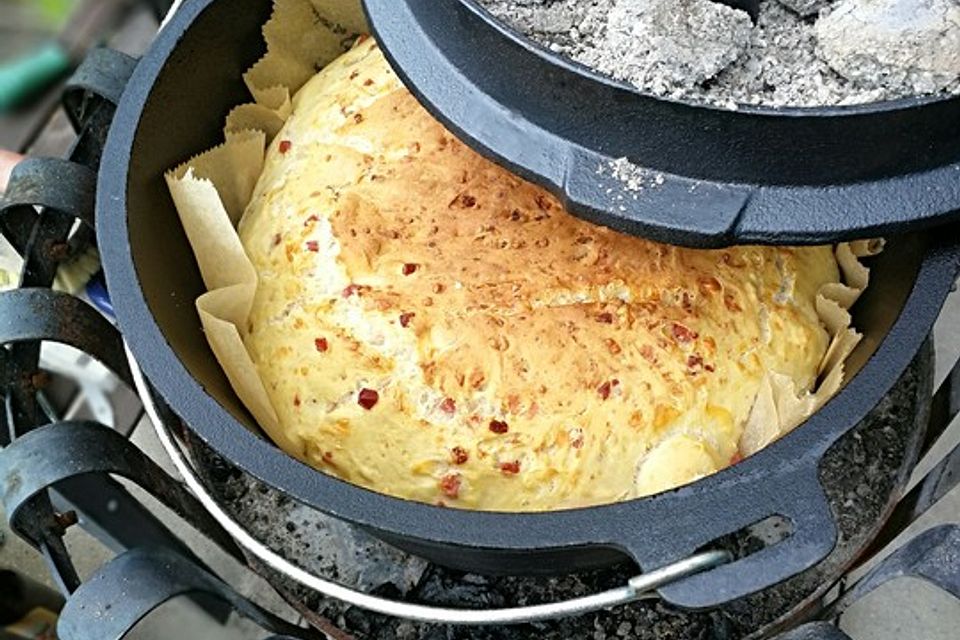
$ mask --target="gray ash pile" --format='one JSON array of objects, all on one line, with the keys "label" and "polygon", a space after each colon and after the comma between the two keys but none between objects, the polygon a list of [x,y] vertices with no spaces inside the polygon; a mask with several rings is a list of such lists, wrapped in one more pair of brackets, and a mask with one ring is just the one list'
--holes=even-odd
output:
[{"label": "gray ash pile", "polygon": [[492,14],[545,47],[612,78],[632,84],[644,93],[667,98],[730,108],[745,105],[812,107],[860,104],[921,95],[960,94],[960,0],[762,0],[756,25],[746,13],[712,0],[479,0]]}]

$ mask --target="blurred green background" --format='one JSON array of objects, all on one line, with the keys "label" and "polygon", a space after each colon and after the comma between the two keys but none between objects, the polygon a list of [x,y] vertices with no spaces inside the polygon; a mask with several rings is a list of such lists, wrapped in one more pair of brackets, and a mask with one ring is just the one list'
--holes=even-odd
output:
[{"label": "blurred green background", "polygon": [[40,43],[47,41],[58,32],[68,18],[70,11],[76,4],[76,0],[0,0],[0,61],[26,52]]}]

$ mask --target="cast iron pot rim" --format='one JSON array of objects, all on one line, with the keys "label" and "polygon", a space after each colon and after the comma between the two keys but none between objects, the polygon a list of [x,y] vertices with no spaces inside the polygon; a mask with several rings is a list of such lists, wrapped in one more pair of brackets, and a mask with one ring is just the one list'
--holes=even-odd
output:
[{"label": "cast iron pot rim", "polygon": [[476,0],[457,0],[481,18],[485,24],[527,51],[585,79],[620,89],[646,100],[721,114],[728,114],[731,118],[741,116],[763,116],[776,118],[845,117],[865,116],[911,109],[943,102],[960,101],[960,95],[947,92],[926,95],[910,96],[847,105],[777,106],[762,104],[736,103],[736,109],[725,108],[705,101],[687,100],[656,95],[642,91],[631,84],[605,75],[581,63],[554,52],[498,18]]},{"label": "cast iron pot rim", "polygon": [[793,469],[819,459],[828,446],[863,418],[893,385],[925,340],[953,283],[960,247],[947,232],[935,236],[897,320],[862,369],[828,404],[793,432],[742,463],[684,487],[653,496],[613,504],[551,512],[515,513],[472,511],[438,507],[381,494],[326,475],[289,456],[267,439],[251,432],[211,396],[181,362],[154,319],[141,288],[129,241],[126,205],[131,156],[143,110],[159,76],[184,32],[214,0],[198,0],[184,4],[139,64],[122,99],[109,135],[98,187],[98,232],[105,271],[119,323],[131,350],[152,385],[190,429],[215,450],[243,470],[305,504],[346,521],[405,538],[414,538],[469,548],[513,550],[599,546],[623,547],[620,543],[630,532],[611,532],[605,522],[629,522],[638,507],[659,505],[658,510],[669,509],[685,497],[729,487],[747,476],[768,476],[772,470]]}]

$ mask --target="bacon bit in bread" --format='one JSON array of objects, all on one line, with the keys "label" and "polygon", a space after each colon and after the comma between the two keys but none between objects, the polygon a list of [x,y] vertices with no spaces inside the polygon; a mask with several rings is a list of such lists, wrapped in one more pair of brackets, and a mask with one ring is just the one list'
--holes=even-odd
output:
[{"label": "bacon bit in bread", "polygon": [[695,340],[699,337],[698,333],[679,323],[672,323],[671,330],[673,336],[678,343],[689,343]]},{"label": "bacon bit in bread", "polygon": [[297,407],[301,406],[301,400],[299,395],[298,394],[294,396],[293,403],[294,406]]},{"label": "bacon bit in bread", "polygon": [[413,263],[405,263],[402,268],[402,273],[406,276],[410,276],[418,270],[419,266]]},{"label": "bacon bit in bread", "polygon": [[323,337],[315,339],[315,347],[317,351],[322,353],[327,352],[329,348],[329,344],[326,338]]},{"label": "bacon bit in bread", "polygon": [[605,400],[609,398],[611,391],[611,385],[609,381],[605,381],[607,382],[602,383],[598,389],[598,392],[601,397],[601,399]]},{"label": "bacon bit in bread", "polygon": [[308,217],[304,222],[304,226],[308,226],[319,221],[319,219],[317,215],[313,214]]},{"label": "bacon bit in bread", "polygon": [[520,473],[520,461],[514,461],[510,462],[504,462],[499,465],[500,470],[505,474],[514,475]]},{"label": "bacon bit in bread", "polygon": [[404,313],[400,315],[399,320],[401,326],[405,328],[409,326],[409,324],[416,314],[412,312],[407,312],[409,313]]},{"label": "bacon bit in bread", "polygon": [[538,194],[535,200],[538,207],[543,211],[549,211],[552,209],[552,205],[546,197],[542,194]]},{"label": "bacon bit in bread", "polygon": [[370,410],[379,402],[379,395],[377,391],[365,388],[358,393],[358,404],[366,410]]},{"label": "bacon bit in bread", "polygon": [[364,81],[363,86],[364,86],[368,87],[373,85],[374,84],[374,80],[370,78],[369,78]]},{"label": "bacon bit in bread", "polygon": [[461,475],[454,473],[443,477],[440,482],[440,488],[444,495],[455,500],[459,497],[459,492],[461,485]]},{"label": "bacon bit in bread", "polygon": [[292,142],[288,140],[283,140],[279,142],[278,149],[281,154],[286,154],[292,147]]},{"label": "bacon bit in bread", "polygon": [[697,354],[688,355],[687,364],[688,369],[694,369],[703,368],[703,358]]},{"label": "bacon bit in bread", "polygon": [[309,251],[314,252],[319,252],[319,245],[318,241],[306,241],[306,247]]},{"label": "bacon bit in bread", "polygon": [[351,284],[343,289],[342,295],[344,298],[348,298],[359,293],[362,289],[361,285]]},{"label": "bacon bit in bread", "polygon": [[467,451],[462,447],[456,446],[451,451],[451,459],[454,464],[458,465],[462,465],[466,463],[469,459],[469,455]]},{"label": "bacon bit in bread", "polygon": [[355,123],[358,124],[362,123],[364,121],[364,117],[362,113],[355,113],[353,117]]},{"label": "bacon bit in bread", "polygon": [[598,387],[598,392],[603,400],[607,400],[611,394],[614,389],[619,385],[619,379],[612,379],[612,380],[605,382]]},{"label": "bacon bit in bread", "polygon": [[609,338],[604,341],[609,351],[613,355],[617,355],[621,353],[622,349],[618,343],[614,340]]},{"label": "bacon bit in bread", "polygon": [[613,324],[614,320],[613,314],[609,312],[604,312],[599,314],[596,318],[597,322],[608,324]]},{"label": "bacon bit in bread", "polygon": [[455,401],[451,398],[447,397],[441,402],[439,406],[440,410],[448,414],[454,414],[456,410],[456,405]]},{"label": "bacon bit in bread", "polygon": [[506,422],[498,420],[491,420],[489,424],[489,431],[499,434],[506,434],[509,430],[509,426]]},{"label": "bacon bit in bread", "polygon": [[441,283],[435,283],[432,288],[433,293],[438,294],[443,293],[445,290],[445,285]]}]

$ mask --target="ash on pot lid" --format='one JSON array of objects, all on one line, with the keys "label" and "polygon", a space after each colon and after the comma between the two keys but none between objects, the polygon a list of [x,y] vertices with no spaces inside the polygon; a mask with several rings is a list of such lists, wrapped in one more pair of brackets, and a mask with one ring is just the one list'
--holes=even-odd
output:
[{"label": "ash on pot lid", "polygon": [[597,170],[597,175],[611,175],[622,183],[626,190],[637,193],[647,188],[657,187],[663,185],[666,177],[662,173],[633,164],[628,158],[622,157],[600,165]]},{"label": "ash on pot lid", "polygon": [[752,24],[747,14],[710,0],[478,0],[496,16],[551,50],[652,95],[734,109],[739,105],[814,106],[858,104],[940,92],[960,94],[960,2],[956,0],[763,0],[756,25]]}]

